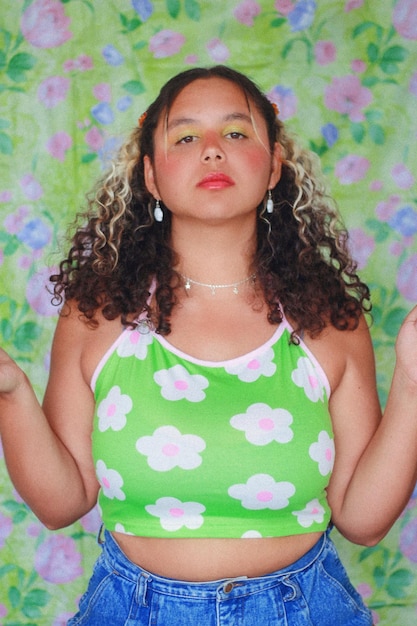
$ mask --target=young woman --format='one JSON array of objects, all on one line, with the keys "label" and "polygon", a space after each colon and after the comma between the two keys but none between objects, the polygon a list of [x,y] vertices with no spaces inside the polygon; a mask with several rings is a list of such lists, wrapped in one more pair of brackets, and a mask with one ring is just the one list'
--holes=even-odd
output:
[{"label": "young woman", "polygon": [[374,546],[387,532],[407,502],[417,478],[417,311],[407,317],[397,340],[397,360],[387,407],[382,418],[376,392],[373,351],[365,320],[369,291],[357,276],[346,246],[346,235],[315,170],[313,157],[292,141],[272,105],[248,78],[224,66],[186,71],[168,81],[121,150],[110,172],[100,181],[85,220],[74,235],[71,251],[54,278],[57,298],[66,298],[53,343],[50,378],[41,409],[23,372],[2,352],[0,367],[0,427],[9,471],[16,488],[47,527],[55,529],[71,524],[99,502],[105,528],[98,538],[103,548],[78,614],[68,622],[73,625],[133,624],[321,626],[373,624],[369,613],[348,579],[328,534],[333,524],[352,542]]}]

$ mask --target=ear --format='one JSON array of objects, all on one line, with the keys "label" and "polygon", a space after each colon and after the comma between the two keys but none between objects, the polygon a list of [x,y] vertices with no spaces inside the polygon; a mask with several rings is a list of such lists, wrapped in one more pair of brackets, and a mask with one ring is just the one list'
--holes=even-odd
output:
[{"label": "ear", "polygon": [[154,169],[151,160],[148,155],[144,155],[144,174],[145,184],[148,191],[152,194],[155,199],[161,199],[158,190],[155,177]]},{"label": "ear", "polygon": [[280,144],[276,141],[272,155],[271,169],[271,173],[269,183],[269,188],[273,189],[280,179],[281,175],[282,163],[282,148]]}]

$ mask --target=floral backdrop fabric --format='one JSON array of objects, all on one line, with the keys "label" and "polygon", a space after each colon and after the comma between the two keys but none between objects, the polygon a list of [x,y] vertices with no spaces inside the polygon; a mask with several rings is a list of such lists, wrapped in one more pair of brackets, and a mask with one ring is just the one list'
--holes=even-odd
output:
[{"label": "floral backdrop fabric", "polygon": [[[124,135],[129,132],[167,79],[187,67],[225,63],[251,76],[280,108],[280,115],[306,146],[318,153],[331,190],[350,231],[350,243],[362,275],[372,288],[373,308],[372,335],[375,347],[381,403],[385,401],[393,366],[395,338],[403,316],[417,300],[417,177],[417,0],[106,0],[0,0],[0,342],[29,375],[40,400],[46,383],[50,345],[57,314],[47,291],[48,279],[66,247],[66,229],[84,203],[84,198]],[[99,550],[94,539],[101,521],[95,510],[69,528],[50,533],[34,516],[10,484],[0,446],[0,625],[62,626],[75,611]],[[417,490],[388,536],[376,548],[355,547],[334,533],[350,576],[374,613],[374,624],[407,626],[417,624]]]}]

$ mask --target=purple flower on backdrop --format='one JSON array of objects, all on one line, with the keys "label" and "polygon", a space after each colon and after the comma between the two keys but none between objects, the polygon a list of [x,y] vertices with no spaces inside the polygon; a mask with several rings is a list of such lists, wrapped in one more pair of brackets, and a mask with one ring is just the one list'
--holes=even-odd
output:
[{"label": "purple flower on backdrop", "polygon": [[314,20],[316,7],[316,2],[313,0],[299,0],[295,5],[292,11],[288,15],[288,20],[292,32],[295,32],[308,29],[312,24]]},{"label": "purple flower on backdrop", "polygon": [[20,179],[20,183],[22,190],[26,197],[30,200],[35,201],[39,199],[43,196],[43,189],[39,182],[34,178],[32,174],[26,174]]},{"label": "purple flower on backdrop", "polygon": [[35,555],[34,564],[35,569],[40,576],[48,582],[60,584],[71,582],[83,574],[83,569],[80,564],[82,558],[76,547],[74,539],[68,536],[60,535],[53,535],[41,544],[38,548]]},{"label": "purple flower on backdrop", "polygon": [[116,49],[114,45],[108,43],[102,50],[102,55],[104,59],[109,65],[114,66],[121,66],[124,62],[124,58],[122,54]]},{"label": "purple flower on backdrop", "polygon": [[65,160],[66,152],[72,147],[73,143],[73,139],[67,132],[63,131],[59,131],[49,138],[46,144],[46,148],[50,155],[54,158],[62,162]]},{"label": "purple flower on backdrop", "polygon": [[53,108],[66,98],[70,85],[70,81],[68,78],[59,76],[53,76],[42,81],[39,86],[37,94],[39,101],[47,108]]},{"label": "purple flower on backdrop", "polygon": [[415,235],[417,232],[417,212],[409,205],[407,205],[402,207],[388,220],[388,224],[397,232],[401,234],[402,236],[407,237]]},{"label": "purple flower on backdrop", "polygon": [[108,83],[100,83],[93,87],[93,94],[97,100],[104,102],[110,102],[111,100],[111,85]]},{"label": "purple flower on backdrop", "polygon": [[100,103],[91,108],[91,113],[94,119],[101,124],[105,125],[113,123],[114,119],[114,115],[112,110],[109,104],[105,102],[100,102]]},{"label": "purple flower on backdrop", "polygon": [[322,135],[326,142],[329,148],[330,148],[335,144],[338,139],[339,135],[339,130],[333,123],[328,123],[321,127],[321,131]]},{"label": "purple flower on backdrop", "polygon": [[392,19],[393,25],[397,32],[403,37],[407,39],[416,40],[417,38],[417,11],[416,0],[398,0],[398,1],[394,8]]},{"label": "purple flower on backdrop", "polygon": [[391,173],[393,179],[397,186],[402,189],[409,189],[415,184],[415,179],[411,171],[402,163],[398,163],[392,168]]},{"label": "purple flower on backdrop", "polygon": [[102,148],[104,143],[104,139],[99,129],[95,126],[94,126],[86,132],[85,137],[85,142],[92,150],[97,151]]},{"label": "purple flower on backdrop", "polygon": [[363,5],[364,1],[365,0],[348,0],[346,3],[344,8],[345,12],[349,12],[355,9],[359,8]]},{"label": "purple flower on backdrop", "polygon": [[96,506],[90,512],[83,516],[80,520],[81,525],[86,532],[91,533],[97,534],[97,533],[100,528],[101,522],[101,516]]},{"label": "purple flower on backdrop", "polygon": [[261,8],[258,2],[254,0],[243,0],[235,9],[233,13],[237,21],[251,28],[254,24],[254,18],[261,12]]},{"label": "purple flower on backdrop", "polygon": [[358,266],[359,271],[367,265],[369,259],[375,248],[375,240],[370,236],[361,228],[352,228],[349,232],[349,249]]},{"label": "purple flower on backdrop", "polygon": [[23,35],[28,42],[35,47],[47,49],[57,47],[63,44],[72,37],[72,33],[68,30],[71,20],[65,15],[64,6],[59,0],[35,0],[23,13],[21,21],[21,30]]},{"label": "purple flower on backdrop", "polygon": [[35,250],[41,249],[51,241],[51,229],[39,218],[34,218],[25,224],[25,225],[17,234],[17,238],[23,243]]},{"label": "purple flower on backdrop", "polygon": [[274,6],[277,11],[283,15],[286,16],[292,11],[294,6],[292,0],[275,0]]},{"label": "purple flower on backdrop", "polygon": [[347,185],[353,184],[361,180],[365,177],[370,166],[370,161],[364,157],[352,154],[350,154],[337,161],[335,168],[335,175],[339,180],[340,184]]},{"label": "purple flower on backdrop", "polygon": [[52,304],[51,299],[52,284],[50,282],[50,275],[57,272],[57,268],[51,267],[46,267],[36,273],[28,280],[26,288],[26,298],[28,303],[35,312],[44,317],[52,317],[58,314],[58,308]]},{"label": "purple flower on backdrop", "polygon": [[294,116],[297,110],[297,97],[291,88],[280,85],[276,85],[266,94],[269,100],[278,105],[280,113],[279,117],[284,121]]},{"label": "purple flower on backdrop", "polygon": [[417,517],[408,522],[403,528],[400,536],[399,545],[401,551],[407,559],[414,563],[417,563]]},{"label": "purple flower on backdrop", "polygon": [[0,511],[0,549],[4,547],[5,541],[12,531],[13,527],[13,523],[11,518],[3,515]]},{"label": "purple flower on backdrop", "polygon": [[362,86],[359,78],[355,75],[348,75],[343,77],[334,77],[330,85],[326,86],[324,102],[327,108],[338,112],[342,114],[347,114],[349,118],[352,122],[359,122],[365,119],[363,109],[371,103],[373,98],[372,92],[367,88]]},{"label": "purple flower on backdrop", "polygon": [[29,207],[22,205],[13,213],[9,213],[5,218],[3,223],[6,231],[11,234],[15,234],[19,232],[23,228],[25,219],[29,214]]},{"label": "purple flower on backdrop", "polygon": [[153,12],[153,3],[149,0],[131,0],[132,7],[138,14],[142,22],[147,21],[151,16]]},{"label": "purple flower on backdrop", "polygon": [[206,46],[208,54],[213,61],[219,63],[223,63],[227,61],[230,56],[230,52],[227,46],[218,38],[214,38],[208,42]]},{"label": "purple flower on backdrop", "polygon": [[417,301],[417,254],[414,254],[402,263],[398,271],[397,278],[397,287],[401,295],[406,299],[414,303]]},{"label": "purple flower on backdrop", "polygon": [[123,112],[127,110],[131,106],[133,101],[131,97],[129,96],[124,96],[120,98],[119,98],[116,104],[116,108],[120,111]]},{"label": "purple flower on backdrop", "polygon": [[167,29],[165,29],[158,32],[150,38],[149,45],[149,49],[153,54],[154,58],[164,58],[172,56],[178,53],[181,49],[185,42],[185,37],[180,33]]}]

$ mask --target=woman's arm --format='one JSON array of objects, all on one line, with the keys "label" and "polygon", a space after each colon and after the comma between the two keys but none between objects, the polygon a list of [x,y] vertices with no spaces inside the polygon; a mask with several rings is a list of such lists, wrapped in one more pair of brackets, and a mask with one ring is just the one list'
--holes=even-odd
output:
[{"label": "woman's arm", "polygon": [[28,379],[19,367],[2,350],[0,354],[0,431],[7,465],[12,481],[20,495],[44,524],[51,529],[67,526],[89,511],[95,505],[98,488],[91,453],[91,434],[94,406],[93,395],[82,373],[81,360],[86,335],[89,331],[75,312],[69,316],[59,319],[52,347],[51,370],[43,407],[39,403]]},{"label": "woman's arm", "polygon": [[381,420],[378,400],[376,396],[373,352],[368,332],[362,327],[352,333],[346,333],[342,343],[338,348],[346,351],[346,367],[340,383],[332,396],[330,406],[335,434],[336,456],[335,468],[328,490],[329,501],[333,512],[333,521],[342,534],[351,541],[366,545],[373,545],[383,538],[405,507],[417,481],[417,307],[407,317],[400,330],[396,345],[396,363],[386,409]]}]

